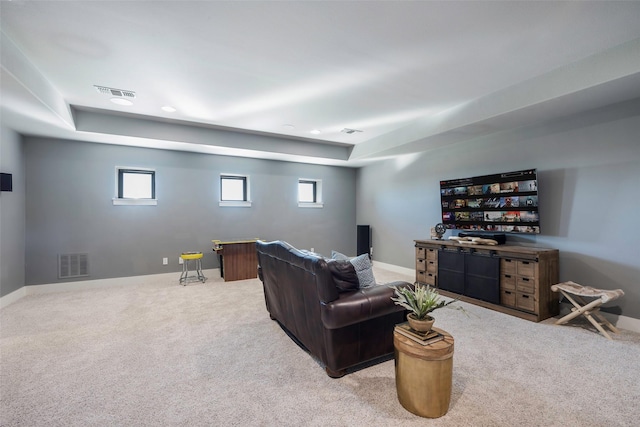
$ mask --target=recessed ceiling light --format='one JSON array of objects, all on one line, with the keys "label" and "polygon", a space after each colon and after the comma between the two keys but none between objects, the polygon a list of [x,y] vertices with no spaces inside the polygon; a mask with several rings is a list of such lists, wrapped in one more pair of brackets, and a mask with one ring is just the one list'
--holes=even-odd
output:
[{"label": "recessed ceiling light", "polygon": [[362,130],[347,128],[345,128],[341,130],[342,133],[351,134],[355,133],[356,132],[362,132]]},{"label": "recessed ceiling light", "polygon": [[176,108],[175,108],[171,106],[167,105],[160,108],[163,110],[163,111],[173,113],[171,112],[176,112]]},{"label": "recessed ceiling light", "polygon": [[322,134],[321,133],[321,131],[317,129],[313,129],[315,130],[311,130],[310,133],[316,135]]},{"label": "recessed ceiling light", "polygon": [[113,98],[109,99],[115,104],[125,106],[129,106],[133,105],[133,102],[127,99],[121,98]]},{"label": "recessed ceiling light", "polygon": [[290,124],[284,124],[283,127],[284,128],[288,130],[291,130],[295,129],[295,126]]}]

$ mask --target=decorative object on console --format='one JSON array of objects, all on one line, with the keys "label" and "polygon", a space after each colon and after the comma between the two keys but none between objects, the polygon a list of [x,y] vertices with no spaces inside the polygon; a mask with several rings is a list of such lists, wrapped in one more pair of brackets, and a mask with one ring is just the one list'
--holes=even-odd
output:
[{"label": "decorative object on console", "polygon": [[439,308],[445,307],[457,301],[455,300],[446,301],[441,299],[438,291],[432,288],[428,285],[423,285],[416,283],[413,288],[395,288],[394,295],[391,299],[397,304],[410,311],[407,317],[408,322],[412,329],[421,332],[426,332],[430,331],[436,319],[428,314]]},{"label": "decorative object on console", "polygon": [[505,233],[499,233],[477,232],[460,232],[457,236],[462,237],[479,238],[492,240],[500,244],[506,244],[506,237]]},{"label": "decorative object on console", "polygon": [[432,228],[432,230],[431,235],[432,239],[441,240],[443,237],[446,231],[446,227],[441,223],[437,223],[436,226]]},{"label": "decorative object on console", "polygon": [[494,246],[499,244],[499,242],[495,240],[491,239],[487,239],[478,237],[469,237],[451,236],[448,240],[454,241],[461,244],[466,244],[487,245]]}]

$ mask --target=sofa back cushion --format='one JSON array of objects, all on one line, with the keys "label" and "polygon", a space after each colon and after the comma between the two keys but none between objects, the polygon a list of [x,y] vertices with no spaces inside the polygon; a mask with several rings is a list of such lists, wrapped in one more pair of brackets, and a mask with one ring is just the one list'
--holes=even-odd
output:
[{"label": "sofa back cushion", "polygon": [[331,273],[336,286],[339,292],[347,292],[359,289],[359,281],[358,276],[353,264],[351,263],[349,259],[344,260],[332,259],[326,261],[328,269]]}]

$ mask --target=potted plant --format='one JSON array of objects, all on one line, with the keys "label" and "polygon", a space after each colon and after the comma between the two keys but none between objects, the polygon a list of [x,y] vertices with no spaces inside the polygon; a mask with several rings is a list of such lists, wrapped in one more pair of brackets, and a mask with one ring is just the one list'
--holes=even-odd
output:
[{"label": "potted plant", "polygon": [[457,301],[456,299],[448,301],[442,300],[437,290],[432,288],[428,285],[423,285],[416,283],[413,288],[407,287],[396,287],[394,294],[391,298],[394,302],[410,311],[407,317],[410,327],[415,330],[422,332],[428,332],[431,328],[435,320],[429,313],[439,308],[445,307]]}]

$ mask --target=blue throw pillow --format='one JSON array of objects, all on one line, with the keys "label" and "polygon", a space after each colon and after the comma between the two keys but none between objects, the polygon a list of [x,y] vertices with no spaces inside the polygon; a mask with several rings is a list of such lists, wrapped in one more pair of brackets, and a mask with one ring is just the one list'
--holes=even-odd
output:
[{"label": "blue throw pillow", "polygon": [[350,261],[354,267],[359,281],[359,288],[366,288],[371,287],[377,285],[373,273],[372,268],[372,264],[368,254],[363,254],[359,256],[350,259]]},{"label": "blue throw pillow", "polygon": [[331,259],[338,260],[350,260],[351,258],[339,252],[332,250],[331,253]]}]

